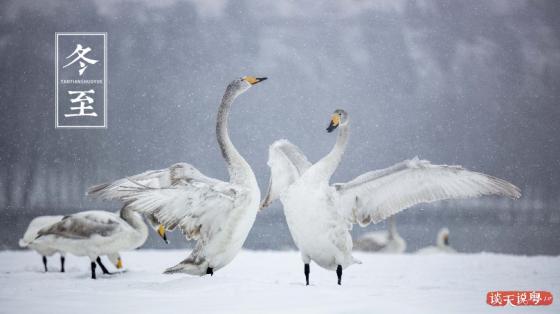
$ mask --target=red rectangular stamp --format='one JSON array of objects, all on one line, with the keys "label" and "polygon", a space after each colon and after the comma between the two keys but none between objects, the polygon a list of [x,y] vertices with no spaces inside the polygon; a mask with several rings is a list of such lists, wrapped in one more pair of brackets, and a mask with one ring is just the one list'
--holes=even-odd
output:
[{"label": "red rectangular stamp", "polygon": [[519,306],[543,306],[552,304],[553,300],[552,292],[546,291],[491,291],[487,293],[487,298],[486,303],[492,306],[504,306],[509,305],[514,307]]}]

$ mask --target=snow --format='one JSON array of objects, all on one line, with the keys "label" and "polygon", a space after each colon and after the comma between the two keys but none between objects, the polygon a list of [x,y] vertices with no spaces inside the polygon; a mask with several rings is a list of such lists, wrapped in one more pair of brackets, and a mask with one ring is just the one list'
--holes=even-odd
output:
[{"label": "snow", "polygon": [[558,301],[547,307],[495,308],[486,304],[486,292],[493,290],[547,290],[557,297],[560,291],[560,257],[540,256],[529,257],[483,253],[476,254],[392,255],[355,252],[354,256],[363,261],[362,265],[353,265],[343,272],[343,286],[336,286],[336,273],[311,265],[311,287],[304,286],[303,265],[296,251],[242,251],[233,262],[210,277],[194,277],[182,274],[166,275],[160,274],[164,269],[175,264],[186,256],[188,252],[179,250],[140,250],[122,253],[126,271],[115,275],[99,275],[97,280],[90,280],[89,262],[87,258],[67,257],[67,273],[58,273],[59,258],[49,258],[49,273],[43,273],[39,255],[29,251],[0,251],[0,313],[164,313],[222,313],[364,313],[560,313]]}]

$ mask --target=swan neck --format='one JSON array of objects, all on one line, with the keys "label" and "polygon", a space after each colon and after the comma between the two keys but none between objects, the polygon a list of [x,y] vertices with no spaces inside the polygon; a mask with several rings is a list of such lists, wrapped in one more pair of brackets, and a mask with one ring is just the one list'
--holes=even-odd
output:
[{"label": "swan neck", "polygon": [[228,87],[222,99],[218,112],[216,130],[218,143],[223,157],[228,167],[229,176],[232,183],[244,183],[248,175],[254,176],[249,165],[237,150],[231,141],[228,129],[228,120],[232,103],[238,95],[235,91],[233,91]]},{"label": "swan neck", "polygon": [[324,166],[320,173],[321,179],[329,180],[338,167],[339,164],[345,151],[346,145],[348,141],[349,135],[349,127],[348,123],[339,127],[339,131],[336,142],[331,151],[320,161]]},{"label": "swan neck", "polygon": [[120,213],[120,217],[125,221],[134,229],[140,232],[141,233],[146,233],[146,235],[148,231],[147,226],[142,218],[142,216],[138,213],[134,211],[127,206],[125,206],[121,209]]}]

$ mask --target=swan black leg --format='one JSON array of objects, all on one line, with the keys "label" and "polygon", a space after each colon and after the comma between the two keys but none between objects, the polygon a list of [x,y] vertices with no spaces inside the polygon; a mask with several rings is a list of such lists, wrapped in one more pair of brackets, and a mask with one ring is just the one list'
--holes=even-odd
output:
[{"label": "swan black leg", "polygon": [[48,257],[44,256],[42,258],[43,265],[44,263],[44,268],[45,272],[48,272],[47,263],[47,258]]},{"label": "swan black leg", "polygon": [[309,279],[310,269],[310,265],[308,264],[304,264],[304,272],[306,279],[306,285],[309,285]]},{"label": "swan black leg", "polygon": [[61,266],[61,270],[60,270],[63,274],[65,271],[65,258],[66,257],[62,256],[60,258]]},{"label": "swan black leg", "polygon": [[97,263],[100,267],[102,270],[103,274],[111,274],[104,265],[101,261],[100,257],[96,257],[98,258],[96,259]]},{"label": "swan black leg", "polygon": [[208,266],[206,273],[207,274],[211,274],[209,275],[213,276],[213,268],[209,267]]},{"label": "swan black leg", "polygon": [[338,279],[338,285],[341,285],[342,271],[342,266],[340,265],[338,265],[336,271]]},{"label": "swan black leg", "polygon": [[96,270],[95,272],[96,266],[96,264],[93,260],[91,263],[91,277],[92,279],[96,279]]}]

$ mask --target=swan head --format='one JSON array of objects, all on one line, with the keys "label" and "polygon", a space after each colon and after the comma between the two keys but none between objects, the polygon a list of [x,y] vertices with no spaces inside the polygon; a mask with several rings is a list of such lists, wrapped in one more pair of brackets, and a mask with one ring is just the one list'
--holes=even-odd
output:
[{"label": "swan head", "polygon": [[166,244],[169,244],[166,233],[166,230],[164,226],[158,222],[157,218],[153,215],[146,215],[146,218],[149,224],[153,230],[157,232],[157,233],[163,240]]},{"label": "swan head", "polygon": [[232,91],[233,92],[237,95],[241,94],[248,90],[251,87],[267,79],[267,77],[242,76],[244,77],[242,77],[231,82],[228,86],[228,90]]},{"label": "swan head", "polygon": [[169,242],[167,238],[166,231],[166,230],[162,224],[160,224],[157,228],[157,232],[158,234],[163,240],[166,244],[169,244]]},{"label": "swan head", "polygon": [[447,228],[443,228],[438,232],[437,241],[437,245],[440,247],[448,247],[449,245],[449,229]]},{"label": "swan head", "polygon": [[123,268],[123,264],[121,256],[117,254],[108,254],[107,257],[110,261],[117,269],[121,269]]},{"label": "swan head", "polygon": [[338,110],[335,110],[331,117],[330,123],[326,130],[330,133],[330,132],[334,131],[337,127],[342,125],[343,126],[347,125],[349,121],[348,114],[347,112],[341,109],[336,109]]}]

